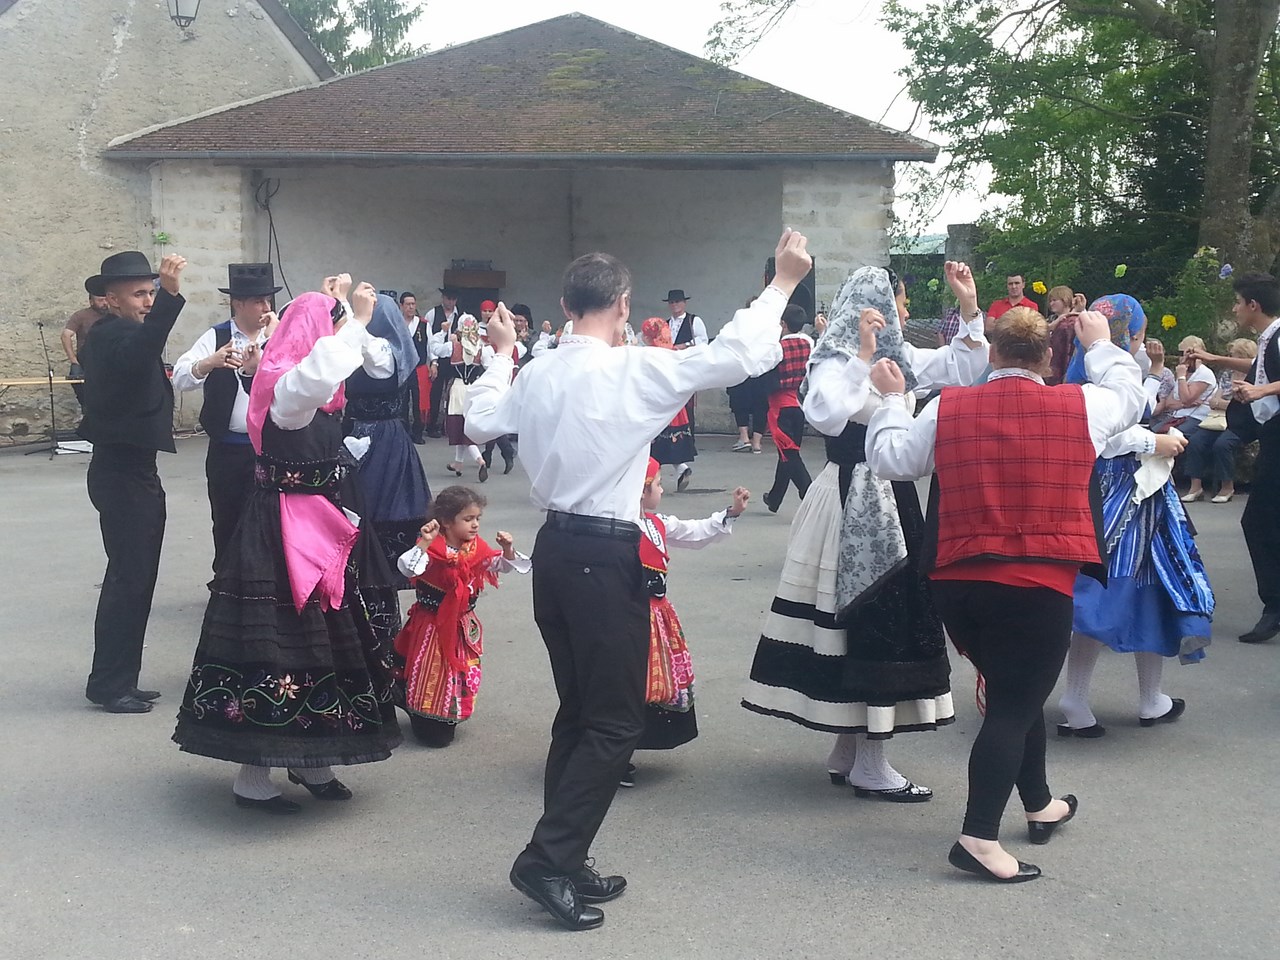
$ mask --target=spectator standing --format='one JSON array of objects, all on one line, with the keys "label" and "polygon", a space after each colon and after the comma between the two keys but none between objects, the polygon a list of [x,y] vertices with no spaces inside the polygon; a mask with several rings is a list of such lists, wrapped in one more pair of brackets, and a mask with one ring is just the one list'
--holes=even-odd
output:
[{"label": "spectator standing", "polygon": [[[78,358],[89,331],[96,322],[108,314],[105,286],[97,276],[85,281],[85,288],[89,298],[88,306],[77,311],[68,319],[60,336],[62,346],[69,364],[68,379],[77,380],[83,379],[83,371]],[[83,410],[84,402],[84,388],[82,383],[73,383],[72,388]]]}]

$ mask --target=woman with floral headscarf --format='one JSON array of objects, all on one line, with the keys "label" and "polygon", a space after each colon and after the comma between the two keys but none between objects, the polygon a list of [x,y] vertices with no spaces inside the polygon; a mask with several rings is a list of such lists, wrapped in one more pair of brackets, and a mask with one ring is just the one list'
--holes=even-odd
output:
[{"label": "woman with floral headscarf", "polygon": [[[1107,318],[1111,332],[1111,342],[1137,356],[1140,364],[1147,359],[1145,355],[1138,356],[1146,334],[1147,318],[1141,305],[1134,297],[1124,294],[1112,294],[1100,297],[1089,306],[1090,310],[1100,313]],[[1063,382],[1083,385],[1088,379],[1085,371],[1084,354],[1077,337],[1072,340],[1072,351]]]},{"label": "woman with floral headscarf", "polygon": [[845,281],[832,308],[828,329],[813,351],[801,393],[806,419],[826,436],[828,464],[812,484],[793,521],[779,585],[758,644],[743,707],[838,735],[827,764],[832,783],[853,785],[858,796],[898,802],[922,802],[933,794],[900,774],[885,759],[882,742],[897,733],[931,729],[954,722],[947,653],[940,620],[932,608],[926,580],[917,565],[923,534],[923,518],[914,484],[881,481],[872,476],[865,462],[866,423],[882,401],[868,379],[873,360],[888,356],[908,371],[908,391],[974,383],[987,366],[988,352],[972,274],[964,264],[947,263],[946,278],[961,305],[961,324],[949,346],[922,350],[903,341],[902,328],[907,318],[905,289],[893,272],[877,267],[860,268]]},{"label": "woman with floral headscarf", "polygon": [[[660,465],[676,465],[692,463],[696,457],[696,450],[692,428],[687,409],[682,409],[671,422],[651,443],[651,456]],[[674,350],[668,321],[661,318],[649,318],[642,324],[641,336],[644,346]],[[678,489],[684,490],[678,477]]]},{"label": "woman with floral headscarf", "polygon": [[392,699],[391,650],[373,630],[360,591],[364,583],[389,583],[390,576],[377,541],[349,505],[359,503],[341,430],[345,380],[358,368],[377,378],[392,375],[395,361],[387,343],[368,334],[376,295],[366,283],[353,292],[354,312],[342,302],[350,277],[326,279],[326,294],[306,293],[290,303],[255,377],[248,414],[248,433],[257,454],[256,484],[228,548],[228,559],[215,574],[193,665],[173,739],[187,752],[241,764],[233,789],[236,805],[273,814],[297,813],[301,806],[283,798],[271,779],[271,767],[288,767],[289,779],[322,800],[347,800],[352,794],[333,774],[332,766],[384,760],[401,739]]},{"label": "woman with floral headscarf", "polygon": [[[376,377],[359,368],[346,381],[345,428],[359,463],[355,475],[364,501],[364,513],[376,533],[391,571],[397,569],[398,558],[415,544],[420,528],[425,524],[431,493],[423,467],[408,431],[404,415],[409,396],[409,386],[418,365],[418,350],[394,298],[379,294],[368,329],[371,336],[387,341],[396,364],[392,376]],[[409,583],[397,571],[395,578],[398,589],[409,589]]]},{"label": "woman with floral headscarf", "polygon": [[482,340],[478,322],[470,314],[465,314],[459,321],[453,344],[450,362],[454,374],[450,384],[446,410],[445,431],[449,443],[453,445],[453,459],[447,467],[459,477],[466,460],[478,466],[478,480],[482,483],[488,479],[488,466],[479,447],[466,436],[464,414],[467,388],[481,376],[484,370],[482,356],[485,344]]}]

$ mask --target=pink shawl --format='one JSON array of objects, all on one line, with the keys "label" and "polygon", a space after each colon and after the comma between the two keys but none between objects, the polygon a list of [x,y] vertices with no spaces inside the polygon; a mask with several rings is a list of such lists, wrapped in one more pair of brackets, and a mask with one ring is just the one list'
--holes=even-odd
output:
[{"label": "pink shawl", "polygon": [[[340,608],[345,594],[345,567],[359,530],[325,495],[280,493],[281,529],[286,562],[295,608],[300,612],[315,592],[323,610]],[[289,304],[254,376],[247,417],[248,434],[257,454],[263,453],[262,435],[279,379],[308,356],[321,337],[333,335],[332,313],[336,300],[318,293],[305,293]],[[331,399],[319,409],[327,413],[339,411],[345,404],[344,385],[340,383]]]}]

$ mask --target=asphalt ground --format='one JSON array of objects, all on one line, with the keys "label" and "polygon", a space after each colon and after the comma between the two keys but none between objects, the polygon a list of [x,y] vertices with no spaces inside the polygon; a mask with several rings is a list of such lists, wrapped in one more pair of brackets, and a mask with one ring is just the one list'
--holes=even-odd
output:
[{"label": "asphalt ground", "polygon": [[[935,789],[932,803],[902,806],[863,800],[828,784],[824,764],[830,738],[738,706],[764,610],[772,597],[796,500],[771,516],[757,500],[772,476],[773,457],[728,453],[729,438],[703,437],[691,491],[668,495],[664,511],[700,517],[727,504],[727,490],[744,483],[757,497],[729,541],[674,557],[670,594],[686,628],[698,678],[699,740],[672,753],[639,755],[639,784],[620,793],[593,850],[600,866],[631,881],[599,931],[570,935],[509,886],[506,872],[540,812],[540,777],[555,700],[547,659],[531,617],[530,579],[510,574],[478,607],[486,632],[486,678],[475,715],[445,751],[406,743],[390,761],[340,771],[356,798],[347,804],[323,804],[285,783],[285,793],[306,806],[301,816],[272,819],[231,803],[232,765],[181,754],[169,740],[204,608],[211,550],[203,471],[204,440],[182,440],[177,456],[160,456],[170,516],[142,678],[165,695],[149,716],[110,716],[82,699],[103,557],[95,515],[85,495],[86,456],[0,456],[0,731],[0,957],[19,959],[184,960],[188,958],[826,958],[1273,958],[1277,956],[1278,831],[1280,643],[1249,647],[1235,641],[1260,613],[1238,522],[1244,501],[1191,507],[1218,599],[1214,641],[1203,664],[1166,670],[1166,691],[1189,702],[1181,722],[1148,729],[1137,724],[1135,674],[1130,658],[1104,654],[1095,679],[1095,711],[1110,733],[1099,741],[1051,739],[1049,758],[1053,789],[1080,796],[1080,815],[1044,848],[1027,844],[1015,799],[1004,822],[1008,849],[1043,866],[1045,879],[1002,888],[961,875],[945,862],[963,811],[967,752],[978,724],[971,669],[954,657],[956,725],[892,740],[888,756],[906,775]],[[540,521],[520,468],[489,479],[483,532],[508,529],[527,550]],[[438,440],[421,449],[432,485],[445,487],[447,448]],[[805,452],[815,474],[821,448],[811,440]]]}]

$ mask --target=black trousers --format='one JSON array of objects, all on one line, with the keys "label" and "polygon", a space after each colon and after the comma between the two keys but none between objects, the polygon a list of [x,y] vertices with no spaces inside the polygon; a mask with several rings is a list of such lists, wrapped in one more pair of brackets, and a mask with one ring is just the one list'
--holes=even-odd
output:
[{"label": "black trousers", "polygon": [[749,433],[763,434],[767,427],[767,393],[759,378],[750,378],[742,383],[728,389],[730,407],[735,419],[736,427],[748,427]]},{"label": "black trousers", "polygon": [[560,706],[553,723],[544,784],[544,812],[515,866],[533,866],[552,874],[571,874],[581,868],[618,788],[619,780],[645,728],[645,692],[649,644],[649,607],[636,540],[621,540],[567,533],[544,525],[534,545],[533,611],[549,655]]},{"label": "black trousers", "polygon": [[95,648],[92,668],[86,686],[86,697],[95,702],[104,702],[129,693],[137,687],[144,641],[158,570],[166,518],[165,496],[156,468],[156,452],[122,445],[95,444],[87,475],[88,497],[99,514],[103,544],[108,560],[95,618]]},{"label": "black trousers", "polygon": [[[803,461],[799,449],[785,451],[779,449],[774,482],[766,497],[768,501],[780,504],[785,497],[789,484],[794,484],[801,499],[805,496],[811,484],[811,478]],[[802,443],[805,423],[805,419],[802,408],[797,407],[779,409],[778,416],[778,428],[799,447]]]},{"label": "black trousers", "polygon": [[514,444],[515,434],[503,435],[485,444],[483,454],[486,461],[492,467],[492,455],[495,445],[499,450],[505,462],[511,462],[516,457],[516,449]]},{"label": "black trousers", "polygon": [[453,378],[445,376],[445,364],[442,360],[438,365],[439,373],[431,383],[429,396],[430,404],[430,413],[426,426],[427,432],[434,437],[442,436],[445,413],[445,401],[448,386]]},{"label": "black trousers", "polygon": [[968,769],[969,793],[962,833],[979,839],[998,840],[1000,820],[1014,785],[1026,811],[1042,810],[1051,800],[1045,767],[1046,735],[1043,707],[1058,678],[1071,639],[1073,599],[1052,589],[1019,587],[983,581],[931,581],[936,608],[956,645],[965,652],[986,680],[986,715],[971,750]]},{"label": "black trousers", "polygon": [[[409,379],[408,396],[408,407],[404,415],[405,424],[414,440],[421,440],[423,436],[425,427],[420,401],[421,394],[416,370],[414,375]],[[434,381],[432,389],[434,394]]]},{"label": "black trousers", "polygon": [[1259,597],[1268,611],[1280,608],[1280,424],[1268,421],[1261,432],[1259,449],[1247,503],[1240,520],[1255,575]]},{"label": "black trousers", "polygon": [[210,438],[206,459],[206,474],[211,513],[214,549],[213,570],[217,571],[233,533],[238,524],[246,502],[254,486],[255,453],[253,447],[246,443],[227,443]]}]

